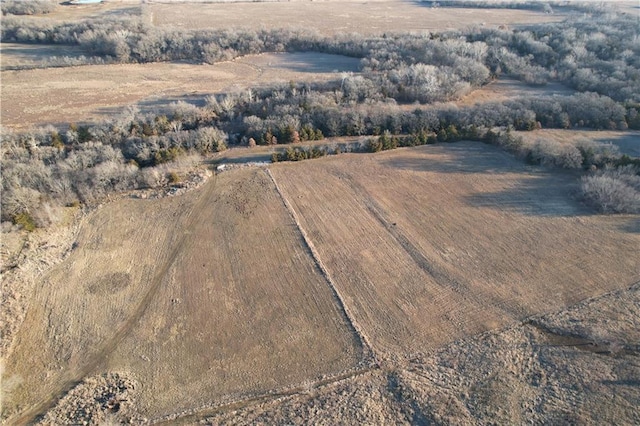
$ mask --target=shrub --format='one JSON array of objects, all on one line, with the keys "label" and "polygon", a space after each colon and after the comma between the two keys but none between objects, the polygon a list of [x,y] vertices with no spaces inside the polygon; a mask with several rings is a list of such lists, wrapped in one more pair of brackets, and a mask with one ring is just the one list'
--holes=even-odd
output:
[{"label": "shrub", "polygon": [[527,157],[530,162],[547,166],[573,169],[581,167],[583,160],[582,154],[575,146],[568,144],[564,144],[551,140],[539,140],[533,146]]},{"label": "shrub", "polygon": [[373,153],[382,151],[383,147],[383,142],[379,139],[369,138],[366,143],[366,150]]},{"label": "shrub", "polygon": [[9,14],[18,15],[26,15],[45,14],[53,12],[57,8],[57,3],[50,0],[5,0],[0,3],[0,7],[3,15]]},{"label": "shrub", "polygon": [[175,184],[180,182],[181,180],[179,175],[174,171],[172,171],[167,174],[168,182],[171,184]]},{"label": "shrub", "polygon": [[27,212],[22,212],[15,215],[13,219],[13,223],[21,227],[26,231],[31,232],[36,229],[36,223],[33,217]]},{"label": "shrub", "polygon": [[600,143],[592,140],[581,140],[576,143],[576,147],[580,152],[583,158],[583,162],[582,165],[586,167],[594,166],[599,167],[603,167],[608,164],[614,164],[620,156],[619,149],[616,145]]},{"label": "shrub", "polygon": [[632,166],[627,166],[614,169],[608,169],[598,173],[583,177],[581,183],[582,194],[586,201],[602,212],[607,213],[640,213],[640,175],[639,177],[640,169]]}]

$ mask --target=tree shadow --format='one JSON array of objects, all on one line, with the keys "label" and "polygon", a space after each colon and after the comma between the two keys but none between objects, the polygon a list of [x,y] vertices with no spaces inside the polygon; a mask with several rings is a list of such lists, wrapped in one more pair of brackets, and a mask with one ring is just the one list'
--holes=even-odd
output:
[{"label": "tree shadow", "polygon": [[[142,114],[165,114],[169,112],[171,104],[181,101],[199,107],[205,107],[207,94],[202,94],[188,94],[150,98],[141,100],[135,103],[131,104],[139,109]],[[126,106],[115,106],[111,107],[103,107],[96,109],[96,113],[102,116],[110,117],[116,116],[128,107]]]},{"label": "tree shadow", "polygon": [[519,179],[514,186],[500,191],[476,193],[463,198],[473,207],[484,208],[488,207],[503,211],[522,213],[530,216],[553,217],[570,217],[595,215],[595,213],[578,200],[578,181],[573,182],[552,173],[548,173]]},{"label": "tree shadow", "polygon": [[500,148],[479,142],[461,141],[463,142],[447,143],[411,148],[406,155],[396,155],[382,162],[384,166],[397,169],[421,172],[468,174],[481,173],[494,173],[498,174],[522,172],[527,166],[520,160]]},{"label": "tree shadow", "polygon": [[423,155],[415,155],[415,151],[401,156],[396,155],[382,163],[386,166],[404,170],[437,174],[458,174],[513,175],[511,179],[505,182],[504,189],[491,192],[477,192],[463,197],[470,206],[481,208],[491,208],[536,216],[563,217],[591,215],[596,214],[578,199],[580,172],[550,169],[540,166],[532,166],[497,147],[477,142],[460,142],[452,144],[441,144],[416,148]]},{"label": "tree shadow", "polygon": [[272,54],[266,57],[271,59],[265,66],[269,68],[305,73],[359,72],[360,68],[360,59],[340,55],[312,52],[292,52],[290,53],[284,53]]},{"label": "tree shadow", "polygon": [[624,222],[620,225],[619,229],[625,232],[635,234],[640,234],[640,217],[629,217],[626,221],[625,219]]},{"label": "tree shadow", "polygon": [[601,138],[595,139],[596,142],[606,144],[610,143],[617,146],[621,154],[626,154],[633,157],[640,157],[640,131],[627,131],[624,135],[620,135],[612,138]]}]

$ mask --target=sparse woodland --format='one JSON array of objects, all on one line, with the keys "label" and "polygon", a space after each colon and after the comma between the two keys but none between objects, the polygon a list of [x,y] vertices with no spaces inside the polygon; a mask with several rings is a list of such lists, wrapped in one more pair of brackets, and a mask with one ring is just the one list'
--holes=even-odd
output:
[{"label": "sparse woodland", "polygon": [[[166,112],[146,115],[131,107],[109,121],[56,128],[51,126],[20,133],[2,131],[2,220],[17,223],[28,229],[54,222],[56,206],[92,202],[111,192],[161,185],[172,178],[161,166],[187,153],[206,155],[226,149],[229,145],[286,144],[335,136],[369,136],[368,141],[349,150],[375,151],[431,143],[469,139],[501,145],[531,163],[554,167],[598,169],[582,179],[585,197],[603,212],[640,212],[639,159],[621,156],[613,146],[586,142],[573,147],[544,141],[525,148],[512,131],[545,128],[640,129],[640,43],[636,17],[581,7],[586,13],[561,22],[514,29],[473,28],[461,31],[428,34],[382,35],[372,39],[353,35],[334,38],[279,29],[244,32],[226,31],[190,31],[154,28],[139,17],[61,24],[41,18],[36,21],[11,14],[45,13],[48,2],[33,2],[34,13],[20,2],[3,2],[2,40],[6,42],[80,45],[87,57],[52,59],[50,66],[102,63],[174,61],[179,60],[213,63],[252,53],[310,51],[344,55],[361,58],[361,73],[341,75],[338,80],[320,85],[294,81],[285,86],[211,95],[202,107],[178,101]],[[422,106],[456,99],[502,75],[512,76],[534,86],[558,81],[576,90],[574,95],[530,97],[468,107]],[[277,161],[306,159],[342,152],[343,146],[310,149],[292,148],[272,158]]]}]

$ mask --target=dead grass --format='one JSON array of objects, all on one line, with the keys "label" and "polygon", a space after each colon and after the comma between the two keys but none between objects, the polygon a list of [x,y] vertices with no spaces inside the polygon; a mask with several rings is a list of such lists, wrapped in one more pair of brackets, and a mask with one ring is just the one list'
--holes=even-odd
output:
[{"label": "dead grass", "polygon": [[592,216],[572,195],[576,189],[576,175],[552,173],[539,168],[530,168],[498,149],[478,143],[461,143],[394,151],[370,156],[350,155],[313,161],[301,167],[290,164],[273,165],[272,172],[295,210],[356,319],[377,349],[390,355],[429,350],[463,337],[504,325],[533,314],[560,308],[627,284],[637,278],[640,267],[636,254],[640,236],[625,231],[625,223],[633,219]]},{"label": "dead grass", "polygon": [[[256,167],[224,172],[199,189],[181,196],[157,200],[122,200],[108,204],[86,218],[71,257],[38,280],[17,343],[6,364],[4,417],[9,423],[25,420],[49,407],[83,378],[115,371],[132,375],[139,384],[132,415],[173,421],[185,412],[190,420],[214,411],[217,404],[239,400],[231,409],[253,406],[242,399],[287,389],[299,420],[325,413],[376,422],[391,418],[409,422],[454,415],[438,405],[434,414],[424,406],[432,397],[471,410],[459,419],[498,418],[511,423],[530,417],[518,407],[528,398],[539,394],[521,382],[532,358],[527,348],[504,361],[499,352],[504,345],[521,345],[521,337],[472,344],[468,357],[497,348],[491,366],[469,357],[462,374],[473,374],[475,362],[496,380],[487,382],[475,377],[462,385],[449,365],[459,354],[428,360],[425,356],[443,347],[464,352],[466,346],[446,346],[488,330],[507,327],[531,315],[550,312],[627,285],[638,278],[640,233],[632,231],[637,216],[594,216],[572,198],[576,177],[527,166],[496,148],[478,143],[460,143],[396,150],[372,155],[350,154],[299,163],[279,163],[269,167],[298,220],[294,221],[265,170]],[[383,369],[364,370],[356,377],[348,373],[363,364],[365,353],[355,329],[372,345]],[[312,398],[326,386],[342,391],[321,409]],[[498,413],[505,389],[520,389]],[[264,418],[289,419],[285,410]],[[604,418],[627,419],[629,410]],[[313,244],[317,261],[312,257],[303,235]],[[343,303],[332,293],[328,280],[333,284]],[[430,369],[431,362],[452,370]],[[343,378],[335,382],[321,379],[335,375]],[[593,403],[612,408],[599,398]],[[321,262],[329,280],[317,268]],[[519,330],[518,337],[532,332]]]},{"label": "dead grass", "polygon": [[640,131],[635,131],[631,130],[625,131],[595,131],[591,130],[561,129],[542,129],[530,132],[518,132],[519,135],[523,137],[525,143],[532,144],[538,140],[550,140],[562,143],[574,145],[582,141],[593,141],[605,144],[612,144],[617,146],[621,154],[626,154],[633,157],[640,157]]},{"label": "dead grass", "polygon": [[[587,424],[603,423],[636,424],[640,419],[636,408],[640,400],[640,389],[637,378],[640,371],[637,359],[639,289],[637,285],[632,288],[614,292],[563,311],[535,319],[536,327],[527,322],[453,343],[425,356],[417,357],[401,368],[375,371],[296,395],[208,417],[206,421],[212,424],[329,424],[337,423],[398,424],[449,424],[470,425],[490,423],[511,424],[531,423],[542,424],[574,423]],[[607,339],[617,341],[617,352],[611,352]],[[544,331],[543,325],[554,331]]]},{"label": "dead grass", "polygon": [[340,72],[357,70],[357,59],[340,56],[314,53],[274,54],[252,55],[233,61],[209,65],[173,63],[104,65],[13,71],[2,71],[1,122],[3,126],[19,129],[46,124],[61,124],[102,119],[120,112],[128,105],[137,104],[142,110],[154,111],[164,108],[172,101],[183,100],[201,103],[207,95],[222,92],[230,92],[267,84],[287,84],[291,81],[323,81],[340,78]]},{"label": "dead grass", "polygon": [[5,400],[4,416],[36,412],[50,404],[75,382],[86,376],[111,371],[132,373],[141,384],[138,394],[139,412],[146,416],[171,414],[225,399],[283,387],[350,369],[362,359],[362,348],[336,304],[328,286],[316,266],[268,176],[260,169],[246,169],[226,173],[186,196],[149,201],[131,200],[112,203],[88,217],[75,250],[67,261],[52,270],[37,286],[16,346],[7,363],[5,377],[17,384]]},{"label": "dead grass", "polygon": [[268,28],[297,28],[314,31],[328,35],[334,35],[340,33],[356,33],[367,35],[413,31],[418,32],[457,29],[473,25],[486,25],[491,26],[560,21],[565,17],[561,14],[551,15],[531,11],[496,9],[435,9],[423,6],[419,3],[396,0],[384,1],[333,0],[320,2],[257,2],[211,3],[201,4],[196,7],[187,3],[160,4],[156,3],[148,4],[144,10],[145,15],[155,26],[169,26],[183,28],[255,29]]},{"label": "dead grass", "polygon": [[458,105],[470,105],[481,104],[487,102],[500,102],[532,96],[546,96],[563,95],[567,96],[576,93],[574,90],[560,83],[552,83],[542,86],[529,85],[518,80],[506,77],[502,77],[479,89],[475,90],[455,103]]}]

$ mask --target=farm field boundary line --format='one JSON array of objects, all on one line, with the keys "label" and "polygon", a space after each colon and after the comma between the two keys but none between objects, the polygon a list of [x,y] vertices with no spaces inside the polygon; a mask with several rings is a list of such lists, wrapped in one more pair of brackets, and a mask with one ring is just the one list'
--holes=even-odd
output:
[{"label": "farm field boundary line", "polygon": [[167,259],[159,268],[151,281],[147,290],[136,308],[131,315],[105,344],[83,365],[65,374],[60,382],[49,394],[45,399],[23,412],[13,419],[9,419],[8,423],[17,425],[30,424],[53,407],[57,401],[61,398],[85,377],[95,370],[101,363],[105,361],[123,340],[128,336],[135,325],[141,319],[154,296],[156,295],[165,277],[188,242],[189,229],[194,226],[198,217],[198,212],[202,211],[216,187],[216,179],[214,175],[213,182],[209,183],[197,202],[188,214],[188,219],[180,237]]},{"label": "farm field boundary line", "polygon": [[378,358],[373,346],[361,327],[357,323],[351,314],[345,300],[338,290],[328,270],[322,261],[316,248],[305,229],[303,228],[296,212],[290,202],[289,202],[269,168],[265,168],[286,208],[291,216],[294,222],[319,269],[320,269],[336,299],[339,305],[340,309],[344,314],[354,331],[358,336],[366,352],[365,357],[370,356],[373,360],[374,364],[379,365]]},{"label": "farm field boundary line", "polygon": [[[240,399],[220,404],[216,406],[207,406],[194,409],[189,411],[151,420],[150,424],[156,425],[175,424],[189,424],[206,419],[206,417],[223,412],[245,409],[258,404],[275,401],[280,398],[290,397],[307,393],[312,389],[316,390],[376,371],[384,370],[391,374],[398,371],[405,371],[420,375],[424,378],[430,380],[429,376],[425,375],[424,370],[419,368],[420,362],[414,358],[421,355],[428,357],[437,351],[433,350],[423,354],[414,354],[408,357],[405,365],[397,369],[384,368],[378,364],[367,367],[353,369],[337,375],[315,381],[305,386],[298,385]],[[533,315],[505,326],[479,333],[451,343],[444,346],[456,345],[463,341],[481,338],[488,335],[503,333],[515,327],[531,325],[535,326],[539,318],[549,315],[558,314],[573,308],[581,308],[599,300],[634,289],[640,285],[640,277],[636,277],[628,286],[593,297],[585,299],[574,304],[566,306],[559,310],[542,314]],[[637,351],[636,347],[629,346],[630,350]],[[561,346],[576,346],[570,344]]]},{"label": "farm field boundary line", "polygon": [[160,425],[189,424],[195,421],[204,419],[208,416],[227,411],[243,409],[258,404],[305,393],[312,389],[318,389],[363,375],[373,371],[380,370],[380,366],[376,364],[360,368],[351,369],[333,376],[313,381],[309,384],[283,388],[215,405],[210,405],[152,420],[148,423],[155,425]]}]

